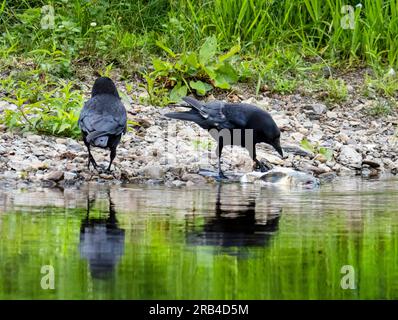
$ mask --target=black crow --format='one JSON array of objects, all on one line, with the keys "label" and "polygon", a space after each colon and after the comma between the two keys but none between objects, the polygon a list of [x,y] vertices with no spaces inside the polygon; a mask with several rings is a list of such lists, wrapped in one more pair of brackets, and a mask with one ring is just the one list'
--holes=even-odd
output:
[{"label": "black crow", "polygon": [[120,141],[122,134],[126,132],[127,124],[127,117],[126,110],[122,102],[115,85],[111,79],[106,77],[101,77],[96,80],[92,89],[91,98],[85,103],[80,115],[78,123],[83,135],[83,140],[88,150],[88,169],[91,163],[97,170],[97,164],[92,155],[90,150],[90,146],[110,149],[110,162],[107,171],[110,171],[111,166],[116,154],[116,148]]},{"label": "black crow", "polygon": [[166,117],[194,122],[204,129],[208,130],[218,143],[217,151],[218,159],[218,172],[219,178],[226,178],[221,169],[221,156],[224,145],[239,145],[248,149],[250,154],[256,165],[262,171],[268,170],[264,164],[257,160],[255,144],[263,142],[274,147],[277,152],[283,157],[283,152],[280,143],[280,131],[270,114],[263,110],[253,105],[245,104],[226,103],[221,101],[214,101],[207,103],[203,103],[191,97],[184,97],[183,100],[188,103],[191,110],[184,112],[176,112],[166,113]]},{"label": "black crow", "polygon": [[[215,215],[204,216],[204,224],[199,227],[194,224],[188,223],[187,237],[188,243],[200,246],[207,245],[219,247],[223,250],[231,247],[238,248],[238,253],[244,255],[248,246],[263,246],[267,245],[273,234],[278,230],[280,215],[282,209],[278,209],[278,214],[266,215],[266,219],[256,217],[256,194],[250,193],[246,200],[246,197],[239,195],[237,202],[236,195],[233,198],[235,203],[231,203],[231,189],[229,188],[223,192],[219,183],[217,190],[215,208]],[[226,200],[222,201],[221,193]]]},{"label": "black crow", "polygon": [[90,217],[90,210],[95,200],[89,198],[89,194],[87,194],[87,205],[86,218],[81,222],[80,241],[80,253],[82,257],[87,259],[90,269],[92,277],[103,279],[110,277],[114,272],[117,264],[124,253],[125,233],[124,229],[119,228],[114,205],[111,198],[110,192],[108,189],[109,211],[109,216],[106,218],[96,218]]}]

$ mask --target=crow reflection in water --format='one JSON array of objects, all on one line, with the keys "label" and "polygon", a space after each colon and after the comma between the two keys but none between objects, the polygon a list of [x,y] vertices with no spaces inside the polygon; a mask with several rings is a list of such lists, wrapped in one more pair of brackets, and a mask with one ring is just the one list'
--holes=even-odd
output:
[{"label": "crow reflection in water", "polygon": [[215,216],[209,217],[205,217],[204,225],[200,227],[200,230],[188,232],[187,237],[188,243],[195,245],[200,245],[217,246],[223,248],[261,246],[265,246],[273,234],[278,230],[278,226],[281,210],[278,210],[278,213],[271,216],[267,216],[266,221],[261,221],[256,218],[256,209],[255,194],[250,195],[246,204],[242,203],[228,208],[223,208],[221,197],[221,183],[218,187],[215,209]]},{"label": "crow reflection in water", "polygon": [[121,257],[124,253],[124,248],[125,234],[124,230],[118,227],[115,209],[110,196],[110,192],[108,192],[109,206],[109,214],[107,218],[90,218],[90,209],[93,204],[94,200],[90,200],[88,195],[87,202],[87,215],[81,224],[80,239],[80,253],[82,257],[88,260],[90,271],[93,278],[103,279],[108,278],[114,273],[115,267]]}]

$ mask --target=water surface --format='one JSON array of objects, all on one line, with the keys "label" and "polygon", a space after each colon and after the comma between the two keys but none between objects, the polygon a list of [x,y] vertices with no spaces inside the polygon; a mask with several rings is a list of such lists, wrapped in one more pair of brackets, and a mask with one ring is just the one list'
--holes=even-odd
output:
[{"label": "water surface", "polygon": [[[323,186],[315,191],[256,187],[227,184],[194,188],[167,188],[159,186],[140,186],[108,187],[88,186],[77,189],[0,190],[0,299],[293,299],[398,299],[398,179],[368,180],[350,179]],[[341,280],[344,275],[340,271],[347,264],[354,269],[355,289],[342,289]],[[42,286],[42,266],[51,266],[54,271],[54,289],[44,290]]]}]

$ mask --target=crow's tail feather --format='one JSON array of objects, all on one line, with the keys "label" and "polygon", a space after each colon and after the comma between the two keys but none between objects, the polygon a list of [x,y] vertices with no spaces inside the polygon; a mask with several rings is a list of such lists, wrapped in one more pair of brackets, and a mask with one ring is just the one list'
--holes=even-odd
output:
[{"label": "crow's tail feather", "polygon": [[89,133],[86,137],[86,139],[88,143],[98,147],[103,147],[103,148],[107,146],[108,138],[108,133],[103,131],[96,131]]},{"label": "crow's tail feather", "polygon": [[102,136],[107,135],[107,132],[101,131],[92,131],[94,132],[90,132],[86,137],[87,142],[90,143],[93,141],[97,138]]},{"label": "crow's tail feather", "polygon": [[191,106],[199,110],[200,110],[204,107],[203,106],[200,101],[197,100],[191,97],[187,96],[185,97],[183,97],[182,100],[189,104]]}]

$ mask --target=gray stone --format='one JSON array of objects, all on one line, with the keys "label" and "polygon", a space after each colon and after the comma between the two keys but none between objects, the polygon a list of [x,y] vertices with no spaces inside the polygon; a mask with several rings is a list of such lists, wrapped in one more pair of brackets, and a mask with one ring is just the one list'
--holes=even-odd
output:
[{"label": "gray stone", "polygon": [[73,172],[67,171],[68,172],[64,172],[64,180],[73,180],[77,178],[77,174]]},{"label": "gray stone", "polygon": [[368,178],[375,177],[379,175],[379,171],[378,170],[367,165],[366,165],[362,168],[361,172],[361,176],[364,178]]},{"label": "gray stone", "polygon": [[285,161],[278,156],[277,156],[270,154],[267,153],[263,155],[261,160],[265,159],[266,161],[274,165],[283,165]]},{"label": "gray stone", "polygon": [[48,180],[57,182],[63,180],[64,178],[64,173],[61,171],[57,170],[49,173],[43,177],[44,180]]},{"label": "gray stone", "polygon": [[305,157],[313,158],[314,156],[314,154],[296,145],[283,145],[283,149],[285,153],[290,154],[297,155]]},{"label": "gray stone", "polygon": [[362,164],[362,155],[356,151],[353,147],[347,145],[343,145],[341,149],[339,157],[340,162],[343,164],[352,168],[361,168]]},{"label": "gray stone", "polygon": [[182,180],[190,182],[194,184],[202,184],[206,183],[206,179],[202,176],[198,174],[187,173],[182,176]]},{"label": "gray stone", "polygon": [[10,103],[7,101],[1,100],[0,103],[0,112],[2,112],[6,110],[9,110],[14,111],[18,110],[18,107],[14,104]]},{"label": "gray stone", "polygon": [[285,115],[281,114],[282,115],[277,115],[273,116],[273,118],[275,122],[280,129],[290,129],[290,122],[289,118]]},{"label": "gray stone", "polygon": [[16,179],[18,175],[18,173],[16,171],[12,170],[7,170],[9,171],[5,171],[3,174],[4,179]]},{"label": "gray stone", "polygon": [[159,179],[163,178],[164,174],[165,174],[164,170],[161,166],[157,165],[149,165],[143,169],[143,172],[146,177],[153,179]]},{"label": "gray stone", "polygon": [[354,176],[356,175],[356,171],[350,168],[343,166],[341,166],[339,170],[339,175],[342,176]]},{"label": "gray stone", "polygon": [[319,175],[318,176],[319,180],[320,178],[321,183],[328,183],[334,180],[336,177],[337,176],[335,172],[326,172]]},{"label": "gray stone", "polygon": [[320,117],[321,115],[326,113],[328,109],[326,105],[317,103],[318,104],[308,104],[303,106],[302,109],[307,115],[310,119],[320,119]]},{"label": "gray stone", "polygon": [[84,148],[84,147],[76,141],[72,139],[67,139],[67,144],[68,148],[72,151],[79,152],[85,149]]},{"label": "gray stone", "polygon": [[175,187],[180,187],[185,185],[186,183],[186,182],[179,180],[175,180],[171,182],[171,185]]},{"label": "gray stone", "polygon": [[41,141],[42,140],[41,136],[37,135],[28,135],[27,138],[28,141],[33,143],[37,143]]}]

